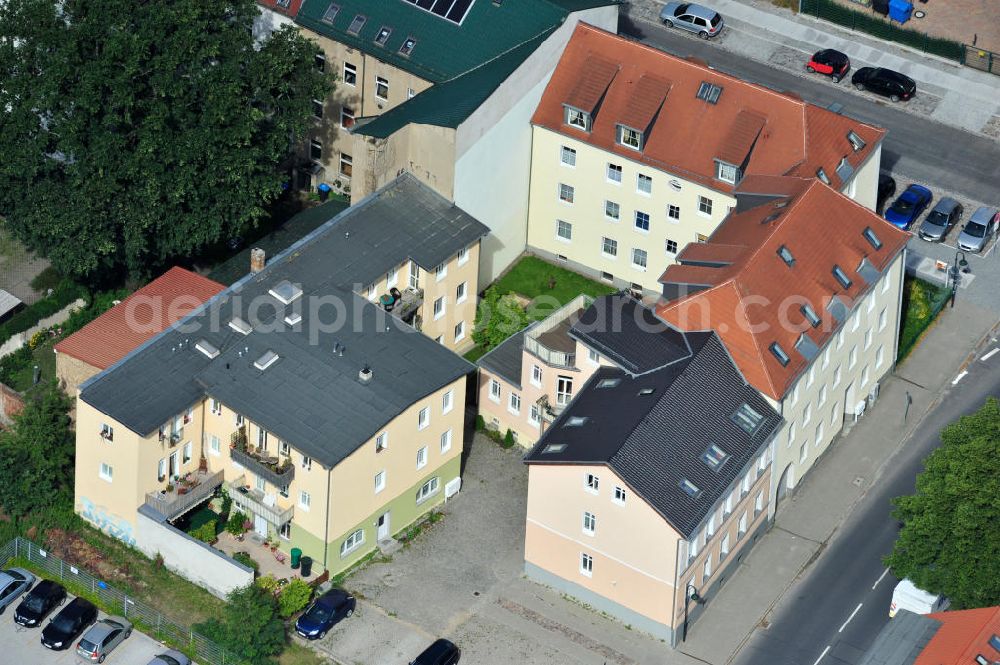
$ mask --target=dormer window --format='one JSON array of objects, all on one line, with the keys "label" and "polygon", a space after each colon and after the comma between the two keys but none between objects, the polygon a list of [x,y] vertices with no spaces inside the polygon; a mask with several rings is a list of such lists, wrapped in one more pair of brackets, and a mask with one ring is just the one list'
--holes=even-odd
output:
[{"label": "dormer window", "polygon": [[575,108],[568,106],[564,106],[564,118],[567,125],[589,132],[591,128],[591,118],[590,114]]},{"label": "dormer window", "polygon": [[403,56],[409,56],[415,47],[416,41],[413,37],[408,37],[399,48],[399,54]]},{"label": "dormer window", "polygon": [[732,184],[736,183],[740,176],[739,168],[731,164],[716,160],[716,178],[721,181]]},{"label": "dormer window", "polygon": [[775,342],[770,345],[769,349],[770,351],[783,367],[788,365],[790,359],[787,354],[777,342]]},{"label": "dormer window", "polygon": [[383,26],[379,31],[376,36],[374,40],[376,44],[380,46],[384,46],[388,40],[392,32],[391,28],[387,26]]},{"label": "dormer window", "polygon": [[870,227],[866,227],[862,234],[864,237],[875,250],[879,250],[882,246],[882,242],[875,233]]},{"label": "dormer window", "polygon": [[788,267],[792,267],[795,263],[795,259],[791,252],[785,245],[780,245],[777,251],[777,254]]},{"label": "dormer window", "polygon": [[825,171],[822,167],[821,167],[816,170],[816,175],[819,180],[825,184],[830,185],[831,181]]},{"label": "dormer window", "polygon": [[866,146],[866,142],[855,132],[851,130],[847,133],[847,138],[855,152],[862,150]]},{"label": "dormer window", "polygon": [[641,151],[643,146],[643,136],[641,131],[622,125],[618,125],[618,144],[632,149]]},{"label": "dormer window", "polygon": [[842,269],[839,265],[834,265],[832,272],[833,275],[839,284],[845,289],[849,289],[852,284],[852,281]]},{"label": "dormer window", "polygon": [[366,16],[361,14],[357,14],[354,18],[348,28],[347,33],[353,35],[358,35],[365,24],[367,20]]},{"label": "dormer window", "polygon": [[321,19],[321,22],[332,25],[336,17],[340,10],[340,6],[332,2],[326,9]]},{"label": "dormer window", "polygon": [[818,327],[821,322],[820,318],[812,307],[808,304],[804,304],[800,307],[800,311],[813,328]]}]

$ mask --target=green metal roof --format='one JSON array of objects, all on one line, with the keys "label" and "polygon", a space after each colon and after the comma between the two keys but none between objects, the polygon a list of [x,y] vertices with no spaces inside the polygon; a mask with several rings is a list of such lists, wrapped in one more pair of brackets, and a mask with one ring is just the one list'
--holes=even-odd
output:
[{"label": "green metal roof", "polygon": [[[372,55],[381,60],[433,83],[439,83],[453,79],[561,25],[570,12],[615,4],[619,0],[510,0],[500,3],[489,0],[474,0],[461,25],[452,22],[403,0],[305,0],[295,18],[298,23],[314,32]],[[348,28],[359,14],[367,18],[357,35],[348,33]],[[384,45],[376,44],[375,39],[384,26],[392,31]],[[409,56],[400,54],[400,48],[410,37],[416,42]],[[324,22],[323,18],[331,4],[340,6],[332,22]]]},{"label": "green metal roof", "polygon": [[483,65],[465,74],[434,86],[366,123],[356,125],[353,133],[376,138],[387,138],[410,123],[455,128],[471,115],[493,92],[556,28],[552,28],[547,31]]}]

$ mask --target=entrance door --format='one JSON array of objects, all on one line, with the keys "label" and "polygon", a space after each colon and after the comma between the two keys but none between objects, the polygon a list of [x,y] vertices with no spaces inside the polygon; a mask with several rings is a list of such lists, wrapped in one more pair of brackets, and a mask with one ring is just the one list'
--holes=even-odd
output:
[{"label": "entrance door", "polygon": [[378,518],[377,525],[377,541],[383,540],[389,537],[390,523],[390,513],[387,511]]},{"label": "entrance door", "polygon": [[258,515],[254,515],[254,531],[259,535],[266,538],[268,535],[267,521],[262,517]]},{"label": "entrance door", "polygon": [[178,475],[179,466],[178,463],[178,453],[174,451],[169,457],[169,479],[173,479],[174,477]]},{"label": "entrance door", "polygon": [[849,417],[853,419],[855,412],[857,397],[856,398],[854,383],[852,382],[847,388],[845,392],[844,407],[844,411],[845,417]]}]

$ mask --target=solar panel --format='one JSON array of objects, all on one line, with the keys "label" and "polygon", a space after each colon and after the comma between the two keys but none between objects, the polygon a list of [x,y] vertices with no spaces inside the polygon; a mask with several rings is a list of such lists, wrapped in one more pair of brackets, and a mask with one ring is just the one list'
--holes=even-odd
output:
[{"label": "solar panel", "polygon": [[456,24],[461,24],[475,0],[403,0],[403,1],[427,11]]}]

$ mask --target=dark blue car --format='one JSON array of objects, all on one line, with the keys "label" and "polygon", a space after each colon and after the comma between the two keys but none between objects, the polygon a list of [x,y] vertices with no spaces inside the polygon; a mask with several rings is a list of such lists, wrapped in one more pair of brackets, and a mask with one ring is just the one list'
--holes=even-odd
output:
[{"label": "dark blue car", "polygon": [[929,204],[932,199],[932,192],[925,187],[912,183],[891,205],[884,213],[884,218],[895,226],[904,230],[908,229]]},{"label": "dark blue car", "polygon": [[329,630],[341,620],[352,615],[356,606],[356,599],[345,591],[338,589],[331,589],[316,599],[299,618],[296,623],[295,629],[298,634],[307,639],[311,640],[323,638]]}]

